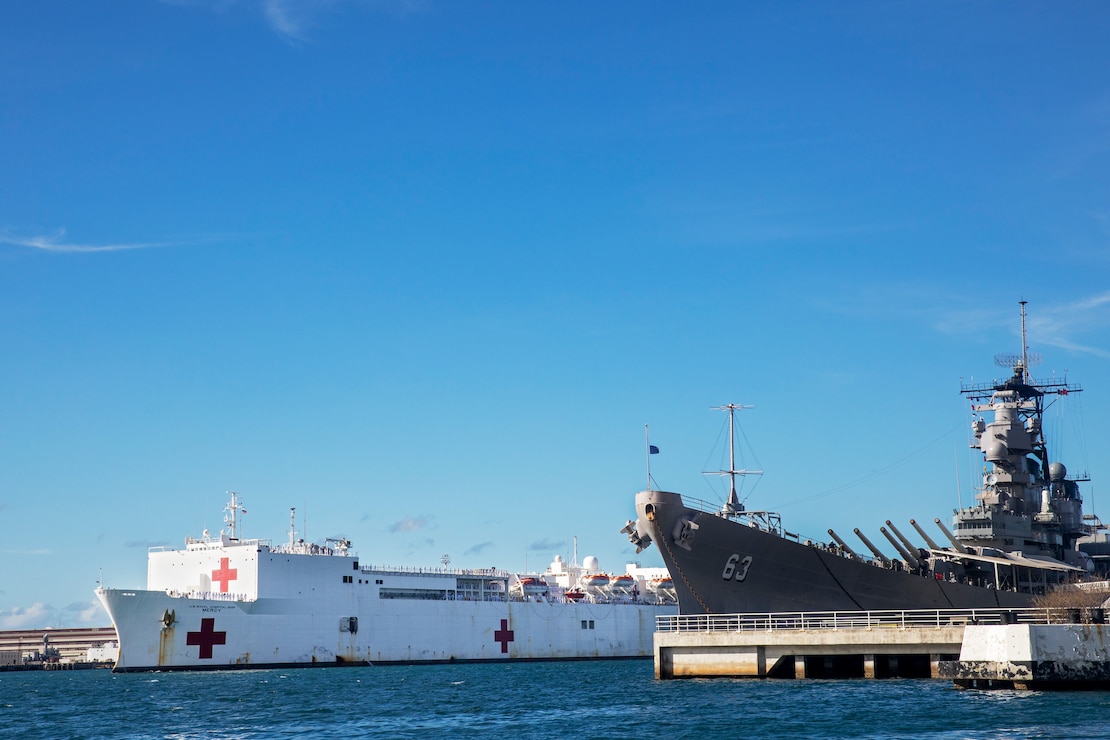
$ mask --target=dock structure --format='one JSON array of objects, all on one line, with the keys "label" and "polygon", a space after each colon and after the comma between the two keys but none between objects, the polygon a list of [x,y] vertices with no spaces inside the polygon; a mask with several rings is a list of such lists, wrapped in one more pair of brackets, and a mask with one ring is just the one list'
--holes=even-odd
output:
[{"label": "dock structure", "polygon": [[53,628],[0,631],[0,670],[12,670],[24,667],[30,662],[42,666],[54,664],[69,665],[86,661],[90,650],[118,640],[114,626],[83,628]]},{"label": "dock structure", "polygon": [[1045,609],[946,609],[936,610],[853,611],[752,614],[681,615],[658,617],[654,643],[655,676],[659,679],[719,677],[782,678],[941,678],[940,663],[958,660],[966,626],[1043,623],[1049,618]]},{"label": "dock structure", "polygon": [[967,628],[959,661],[942,665],[942,676],[952,678],[957,687],[984,689],[1046,690],[1110,689],[1110,629],[1101,619],[1092,623],[1070,624],[987,626],[971,626]]}]

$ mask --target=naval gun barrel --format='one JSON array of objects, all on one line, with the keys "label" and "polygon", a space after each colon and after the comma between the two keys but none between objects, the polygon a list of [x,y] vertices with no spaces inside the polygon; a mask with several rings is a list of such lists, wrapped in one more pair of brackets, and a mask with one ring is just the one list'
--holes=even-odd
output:
[{"label": "naval gun barrel", "polygon": [[911,554],[919,553],[919,548],[905,537],[900,531],[890,520],[886,520],[886,524],[902,543]]},{"label": "naval gun barrel", "polygon": [[851,558],[855,560],[863,560],[831,529],[828,529],[828,533],[841,548],[848,553]]},{"label": "naval gun barrel", "polygon": [[902,556],[905,561],[910,564],[912,568],[916,569],[920,567],[920,563],[917,558],[913,555],[887,531],[886,527],[880,527],[880,531]]},{"label": "naval gun barrel", "polygon": [[871,551],[877,559],[878,559],[885,565],[889,565],[890,561],[879,549],[874,546],[871,542],[858,528],[854,528],[854,532],[860,539]]},{"label": "naval gun barrel", "polygon": [[941,549],[917,523],[914,519],[910,519],[910,523],[923,538],[930,549],[935,550]]},{"label": "naval gun barrel", "polygon": [[966,554],[968,551],[966,547],[957,541],[947,527],[942,522],[939,518],[935,518],[934,522],[941,530],[952,544],[957,552]]}]

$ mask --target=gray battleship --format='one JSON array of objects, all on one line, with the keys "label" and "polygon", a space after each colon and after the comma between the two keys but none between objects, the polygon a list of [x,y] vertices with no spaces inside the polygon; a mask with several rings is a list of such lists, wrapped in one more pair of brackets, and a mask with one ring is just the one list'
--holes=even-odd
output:
[{"label": "gray battleship", "polygon": [[730,493],[723,506],[697,501],[676,493],[649,489],[635,495],[636,521],[629,520],[623,530],[640,551],[655,542],[672,576],[681,614],[856,610],[1022,607],[1059,584],[1104,579],[1110,567],[1110,550],[1100,521],[1083,513],[1079,485],[1087,476],[1070,476],[1062,463],[1048,459],[1041,418],[1049,405],[1083,389],[1064,380],[1034,380],[1030,374],[1022,301],[1022,354],[999,356],[995,361],[1012,369],[1011,378],[983,385],[962,385],[960,392],[971,401],[973,410],[971,447],[980,449],[987,464],[974,506],[955,510],[951,530],[937,517],[933,537],[913,519],[909,522],[921,540],[915,543],[888,519],[880,530],[898,555],[890,558],[857,528],[854,532],[867,556],[860,554],[830,528],[828,543],[805,540],[784,530],[777,512],[748,510],[738,498],[736,477],[763,471],[736,470],[734,436],[736,404],[719,407],[729,413],[730,449]]}]

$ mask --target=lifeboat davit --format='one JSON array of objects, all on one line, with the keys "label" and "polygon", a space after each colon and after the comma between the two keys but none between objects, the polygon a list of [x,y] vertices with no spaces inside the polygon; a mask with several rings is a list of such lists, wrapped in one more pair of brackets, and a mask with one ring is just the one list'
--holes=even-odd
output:
[{"label": "lifeboat davit", "polygon": [[610,587],[612,591],[623,593],[631,592],[636,587],[636,582],[632,575],[627,574],[614,576],[610,581]]},{"label": "lifeboat davit", "polygon": [[677,597],[672,578],[668,577],[652,579],[647,585],[648,591],[661,601],[665,603],[673,603],[677,602]]},{"label": "lifeboat davit", "polygon": [[521,578],[519,582],[521,591],[526,595],[546,595],[549,590],[548,585],[540,579],[532,577]]},{"label": "lifeboat davit", "polygon": [[610,578],[607,574],[601,573],[588,574],[582,578],[582,583],[586,588],[593,589],[601,589],[607,587],[610,583]]}]

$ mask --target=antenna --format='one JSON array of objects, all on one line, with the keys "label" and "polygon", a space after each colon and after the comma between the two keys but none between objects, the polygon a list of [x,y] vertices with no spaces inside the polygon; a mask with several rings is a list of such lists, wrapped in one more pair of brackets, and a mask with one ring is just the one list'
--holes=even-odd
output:
[{"label": "antenna", "polygon": [[1032,377],[1029,368],[1033,365],[1041,364],[1041,356],[1037,353],[1029,353],[1027,345],[1026,312],[1027,300],[1019,301],[1021,308],[1021,353],[999,353],[994,358],[996,366],[1012,368],[1016,374],[1021,372],[1021,382],[1030,384]]},{"label": "antenna", "polygon": [[645,451],[647,474],[647,491],[651,491],[650,458],[652,454],[656,454],[659,452],[659,448],[650,444],[649,429],[648,424],[645,424]]},{"label": "antenna", "polygon": [[236,517],[237,511],[242,509],[241,505],[237,500],[237,493],[233,491],[229,491],[230,499],[228,504],[225,508],[225,516],[224,521],[228,528],[228,537],[233,540],[237,539],[236,522]]},{"label": "antenna", "polygon": [[1024,299],[1020,301],[1021,311],[1021,328],[1022,350],[1023,381],[1027,382],[1029,378],[1028,367],[1027,335],[1026,328],[1026,307],[1027,303]]},{"label": "antenna", "polygon": [[734,404],[729,404],[718,407],[712,407],[711,410],[727,410],[729,414],[729,449],[730,455],[728,471],[714,471],[719,475],[730,475],[730,492],[726,503],[720,512],[726,516],[736,515],[744,511],[744,507],[739,501],[736,488],[736,475],[761,475],[763,470],[737,470],[735,463],[735,427],[734,418],[736,410],[751,409],[755,406]]}]

